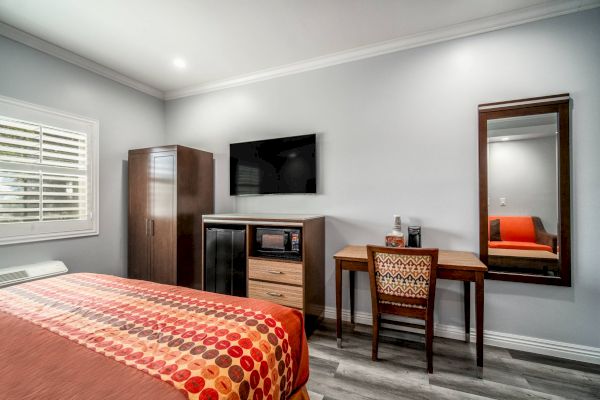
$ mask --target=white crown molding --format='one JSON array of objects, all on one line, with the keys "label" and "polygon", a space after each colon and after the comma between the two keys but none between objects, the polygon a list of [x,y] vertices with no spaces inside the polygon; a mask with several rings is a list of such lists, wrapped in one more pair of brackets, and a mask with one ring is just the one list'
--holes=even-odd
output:
[{"label": "white crown molding", "polygon": [[340,64],[400,51],[505,28],[544,19],[594,8],[600,6],[600,0],[568,0],[564,1],[554,1],[467,22],[425,32],[331,54],[235,77],[205,83],[177,90],[170,90],[165,92],[165,100],[171,100],[248,84],[299,73],[328,67]]},{"label": "white crown molding", "polygon": [[[485,330],[484,333],[484,343],[487,345],[561,358],[595,364],[600,364],[600,348],[538,338],[507,333]],[[464,327],[459,326],[440,324],[436,323],[434,327],[435,336],[456,340],[465,341]],[[366,325],[372,325],[372,318],[371,313],[365,312],[355,311],[354,318],[356,323]],[[328,319],[336,319],[336,311],[334,307],[325,307],[324,317]],[[407,327],[383,324],[382,326],[388,328],[401,331],[416,332],[420,331]],[[342,321],[350,321],[350,311],[347,309],[342,309]],[[470,331],[470,341],[475,341],[476,333],[473,327]]]},{"label": "white crown molding", "polygon": [[37,37],[29,34],[7,24],[0,22],[0,35],[33,48],[100,75],[149,95],[162,99],[164,98],[164,93],[157,89],[148,85],[126,76],[116,71],[95,62]]},{"label": "white crown molding", "polygon": [[314,70],[400,51],[505,28],[544,19],[600,7],[600,0],[556,0],[554,1],[467,22],[356,48],[247,74],[209,82],[180,89],[163,92],[157,89],[79,55],[15,28],[0,21],[0,35],[21,43],[38,50],[160,99],[169,100],[201,94]]}]

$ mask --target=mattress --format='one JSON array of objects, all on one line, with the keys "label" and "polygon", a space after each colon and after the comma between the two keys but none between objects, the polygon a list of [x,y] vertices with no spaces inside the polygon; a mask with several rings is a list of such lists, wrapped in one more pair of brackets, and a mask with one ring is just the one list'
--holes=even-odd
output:
[{"label": "mattress", "polygon": [[185,399],[278,399],[299,398],[305,391],[304,386],[308,378],[308,353],[302,314],[298,311],[264,301],[222,295],[177,287],[104,275],[84,273],[67,275],[17,285],[0,290],[0,385],[3,400],[46,399],[102,399],[107,400],[140,399],[180,400]]}]

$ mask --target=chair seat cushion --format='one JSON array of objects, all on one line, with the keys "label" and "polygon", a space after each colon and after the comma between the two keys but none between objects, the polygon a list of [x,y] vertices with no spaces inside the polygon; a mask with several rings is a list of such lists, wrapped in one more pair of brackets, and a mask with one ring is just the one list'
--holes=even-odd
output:
[{"label": "chair seat cushion", "polygon": [[542,250],[552,252],[552,247],[547,245],[540,244],[533,242],[508,241],[507,241],[489,241],[489,248],[509,249],[526,250]]}]

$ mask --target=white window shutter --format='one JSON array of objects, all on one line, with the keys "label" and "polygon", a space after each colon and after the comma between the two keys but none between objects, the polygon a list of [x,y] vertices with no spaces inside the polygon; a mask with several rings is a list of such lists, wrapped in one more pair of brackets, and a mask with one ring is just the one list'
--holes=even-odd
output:
[{"label": "white window shutter", "polygon": [[0,223],[12,223],[34,221],[40,220],[40,174],[6,170],[0,170]]},{"label": "white window shutter", "polygon": [[61,130],[42,127],[42,154],[41,163],[47,165],[68,168],[86,169],[87,161],[87,136],[84,134],[65,131]]},{"label": "white window shutter", "polygon": [[61,238],[98,234],[98,163],[98,122],[0,96],[0,245],[5,244]]},{"label": "white window shutter", "polygon": [[87,185],[85,176],[67,175],[42,174],[43,181],[42,190],[43,195],[42,206],[42,221],[59,220],[67,220],[71,219],[84,220],[88,218],[87,201]]},{"label": "white window shutter", "polygon": [[[0,160],[15,163],[15,170],[0,170],[0,223],[13,223],[34,221],[83,220],[88,219],[87,194],[87,180],[85,175],[51,173],[47,170],[71,172],[75,169],[80,174],[85,172],[87,165],[87,135],[80,133],[4,119],[0,119]],[[29,172],[33,165],[37,172]],[[26,170],[19,170],[20,166]]]},{"label": "white window shutter", "polygon": [[39,126],[22,123],[15,121],[0,119],[0,161],[15,162],[39,162],[40,156],[40,128]]}]

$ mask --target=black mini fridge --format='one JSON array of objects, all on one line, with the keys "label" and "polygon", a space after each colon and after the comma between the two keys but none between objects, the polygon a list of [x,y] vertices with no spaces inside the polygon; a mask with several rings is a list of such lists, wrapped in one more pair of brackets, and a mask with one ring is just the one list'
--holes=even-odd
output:
[{"label": "black mini fridge", "polygon": [[246,233],[245,228],[225,228],[211,227],[205,229],[205,247],[204,274],[204,290],[217,293],[237,296],[246,297],[247,293],[246,282],[246,250],[245,245]]}]

